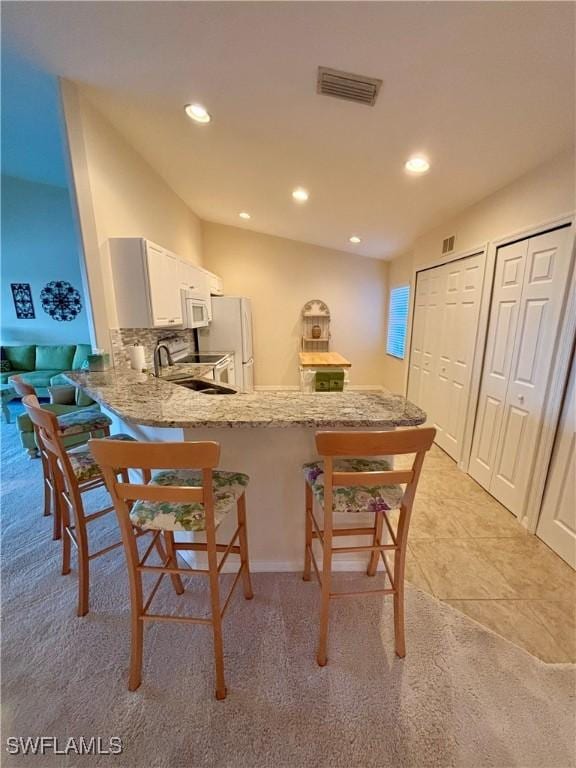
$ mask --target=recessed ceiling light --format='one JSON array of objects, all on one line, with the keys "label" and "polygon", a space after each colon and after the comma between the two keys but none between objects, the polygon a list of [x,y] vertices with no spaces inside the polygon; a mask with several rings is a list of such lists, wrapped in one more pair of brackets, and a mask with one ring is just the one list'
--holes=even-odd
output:
[{"label": "recessed ceiling light", "polygon": [[206,109],[201,105],[196,103],[194,104],[190,104],[185,107],[186,114],[195,121],[199,123],[205,124],[211,122],[211,116]]},{"label": "recessed ceiling light", "polygon": [[416,174],[420,174],[425,173],[429,170],[430,166],[429,161],[425,157],[421,156],[412,156],[405,164],[405,168],[408,172]]},{"label": "recessed ceiling light", "polygon": [[309,194],[307,190],[301,187],[298,187],[292,192],[292,196],[296,201],[301,202],[305,202],[309,199]]},{"label": "recessed ceiling light", "polygon": [[361,242],[361,238],[355,235],[354,235],[349,238],[350,243],[357,244]]},{"label": "recessed ceiling light", "polygon": [[251,216],[248,212],[244,212],[244,211],[239,213],[239,217],[243,219],[247,220],[251,218]]}]

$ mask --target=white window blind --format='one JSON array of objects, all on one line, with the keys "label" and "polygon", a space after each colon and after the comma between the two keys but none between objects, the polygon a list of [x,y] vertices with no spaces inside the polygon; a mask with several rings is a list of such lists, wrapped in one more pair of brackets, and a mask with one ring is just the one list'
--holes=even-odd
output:
[{"label": "white window blind", "polygon": [[405,355],[406,336],[409,306],[409,285],[392,288],[390,292],[387,341],[387,346],[386,350],[388,354],[403,359]]}]

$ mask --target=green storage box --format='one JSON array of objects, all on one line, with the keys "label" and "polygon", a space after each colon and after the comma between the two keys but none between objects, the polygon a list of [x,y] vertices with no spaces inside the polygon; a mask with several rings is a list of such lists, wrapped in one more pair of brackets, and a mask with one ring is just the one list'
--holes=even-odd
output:
[{"label": "green storage box", "polygon": [[315,388],[316,392],[322,392],[331,391],[342,392],[344,387],[344,370],[329,370],[327,371],[317,371],[315,378]]}]

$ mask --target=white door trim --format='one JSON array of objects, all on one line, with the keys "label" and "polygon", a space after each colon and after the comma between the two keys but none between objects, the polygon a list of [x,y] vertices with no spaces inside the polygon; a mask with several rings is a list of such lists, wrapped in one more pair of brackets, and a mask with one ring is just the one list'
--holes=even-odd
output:
[{"label": "white door trim", "polygon": [[543,234],[549,229],[556,229],[568,224],[573,224],[576,214],[576,209],[562,215],[506,234],[493,239],[489,243],[489,247],[495,249],[519,239],[526,239],[538,235]]}]

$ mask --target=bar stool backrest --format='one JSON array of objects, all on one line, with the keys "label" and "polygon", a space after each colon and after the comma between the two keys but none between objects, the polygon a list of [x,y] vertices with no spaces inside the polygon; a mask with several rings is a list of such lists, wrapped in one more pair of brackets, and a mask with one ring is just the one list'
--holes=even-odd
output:
[{"label": "bar stool backrest", "polygon": [[[117,512],[121,525],[127,522],[130,503],[137,500],[188,504],[197,503],[203,504],[207,522],[214,523],[213,478],[213,469],[218,465],[220,457],[220,445],[216,442],[136,442],[116,441],[112,439],[91,439],[88,444],[93,455],[102,470],[107,487]],[[152,485],[145,483],[119,482],[117,475],[121,471],[125,479],[129,470],[141,470],[145,479],[150,477],[150,471],[161,469],[197,469],[202,471],[202,485],[198,487],[170,485]]]},{"label": "bar stool backrest", "polygon": [[19,396],[23,397],[29,395],[36,395],[35,390],[33,386],[24,381],[20,375],[15,375],[10,378],[10,383],[13,388]]},{"label": "bar stool backrest", "polygon": [[60,468],[70,494],[76,492],[73,470],[61,437],[57,417],[51,412],[41,407],[36,395],[25,395],[22,401],[34,427],[39,443],[39,450],[42,452],[46,451],[52,458],[54,468]]},{"label": "bar stool backrest", "polygon": [[[28,396],[33,398],[37,407],[40,407],[39,402],[34,387],[24,381],[20,375],[11,377],[10,382],[17,394],[23,398]],[[35,442],[43,462],[48,461],[47,451],[43,443],[39,428],[33,420],[32,422],[35,438]]]},{"label": "bar stool backrest", "polygon": [[[383,485],[401,484],[406,486],[401,505],[401,511],[410,513],[425,455],[433,443],[436,432],[435,428],[417,428],[408,430],[373,432],[317,432],[316,437],[317,450],[324,462],[324,506],[327,511],[333,508],[333,487],[360,486],[371,487]],[[333,459],[337,457],[362,457],[391,456],[415,453],[412,467],[408,469],[348,472],[333,471]]]}]

